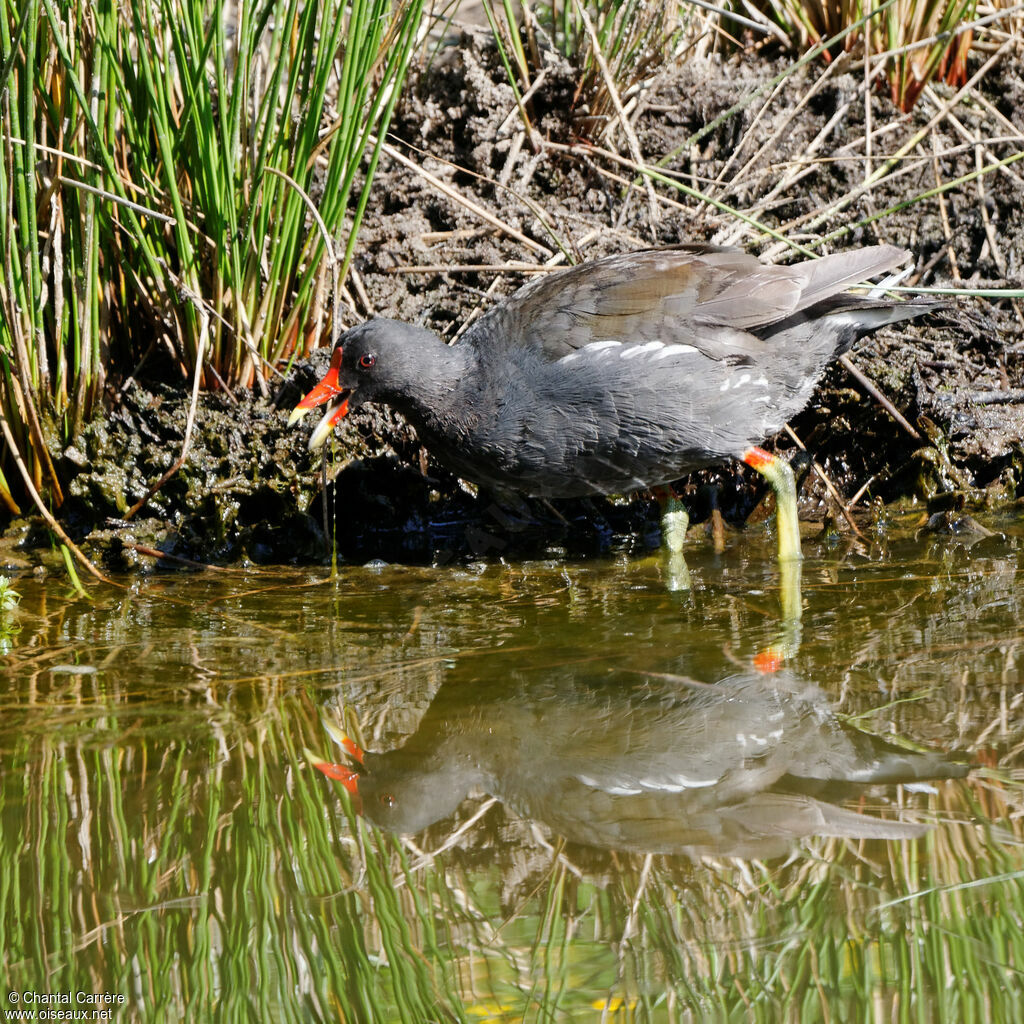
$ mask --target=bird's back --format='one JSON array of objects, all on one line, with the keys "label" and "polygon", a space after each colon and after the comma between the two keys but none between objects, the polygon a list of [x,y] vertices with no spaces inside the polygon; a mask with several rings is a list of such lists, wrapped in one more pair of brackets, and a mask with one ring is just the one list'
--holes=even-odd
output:
[{"label": "bird's back", "polygon": [[908,254],[891,246],[875,246],[786,267],[766,266],[745,252],[695,247],[640,252],[594,261],[531,283],[483,317],[460,344],[474,350],[477,372],[466,377],[452,395],[450,409],[430,423],[418,423],[428,444],[457,472],[476,481],[554,498],[626,491],[665,483],[702,466],[737,456],[776,433],[806,405],[827,363],[861,334],[887,323],[921,314],[927,305],[877,302],[844,293],[847,286],[900,264]]}]

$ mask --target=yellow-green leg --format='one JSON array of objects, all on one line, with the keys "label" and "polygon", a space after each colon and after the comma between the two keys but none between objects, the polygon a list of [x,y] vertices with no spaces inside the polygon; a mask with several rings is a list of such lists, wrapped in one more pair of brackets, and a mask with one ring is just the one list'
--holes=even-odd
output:
[{"label": "yellow-green leg", "polygon": [[772,486],[776,499],[776,525],[778,537],[778,556],[780,561],[798,560],[802,558],[795,482],[792,470],[787,462],[757,447],[753,447],[743,454],[743,461],[761,474]]},{"label": "yellow-green leg", "polygon": [[669,488],[658,488],[655,493],[661,507],[661,520],[662,544],[666,552],[673,554],[681,554],[685,543],[685,537],[689,523],[688,514],[682,502]]},{"label": "yellow-green leg", "polygon": [[791,466],[784,460],[772,455],[760,448],[754,447],[745,452],[742,460],[763,475],[772,486],[776,499],[776,526],[778,537],[778,556],[780,564],[780,594],[784,620],[795,623],[801,618],[802,608],[800,562],[802,558],[795,481]]}]

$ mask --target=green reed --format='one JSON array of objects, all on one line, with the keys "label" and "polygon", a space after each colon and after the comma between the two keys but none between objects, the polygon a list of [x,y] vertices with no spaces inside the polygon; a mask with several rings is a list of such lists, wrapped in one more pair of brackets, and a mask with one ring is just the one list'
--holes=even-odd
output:
[{"label": "green reed", "polygon": [[[485,0],[484,9],[525,125],[530,125],[530,113],[520,99],[543,69],[543,49],[551,43],[571,62],[578,76],[571,116],[575,132],[589,140],[600,140],[610,128],[614,135],[616,115],[615,99],[628,101],[634,92],[668,62],[682,53],[692,20],[688,7],[673,0],[658,0],[654,3],[625,0],[598,3],[593,0],[557,0],[553,3],[516,5],[509,0]],[[526,15],[520,32],[520,10]],[[604,60],[608,73],[603,72],[599,61]],[[588,30],[585,18],[591,22],[593,34]]]},{"label": "green reed", "polygon": [[[59,506],[62,489],[47,450],[70,438],[99,405],[108,378],[116,382],[158,357],[168,369],[213,388],[260,382],[327,331],[335,280],[344,281],[379,155],[379,147],[423,27],[423,0],[273,0],[257,5],[191,0],[129,0],[125,5],[0,0],[0,79],[3,174],[0,178],[0,407],[7,446],[21,457],[31,485]],[[0,498],[12,512],[20,503],[9,477],[16,462],[9,453],[0,468]],[[309,202],[318,207],[320,225],[310,215]]]}]

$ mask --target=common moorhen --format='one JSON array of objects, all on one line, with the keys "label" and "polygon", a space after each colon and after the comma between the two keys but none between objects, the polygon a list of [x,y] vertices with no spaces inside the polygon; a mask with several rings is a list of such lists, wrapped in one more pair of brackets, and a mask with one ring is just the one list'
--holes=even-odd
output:
[{"label": "common moorhen", "polygon": [[[295,408],[292,421],[325,402],[329,408],[309,439],[310,448],[321,445],[348,409],[362,402],[384,401],[403,414],[437,458],[457,474],[476,483],[545,497],[572,497],[655,488],[703,466],[738,457],[765,475],[776,490],[780,559],[800,558],[795,488],[788,464],[756,447],[805,406],[826,365],[860,336],[880,326],[918,316],[934,306],[925,302],[896,303],[850,294],[844,289],[902,264],[910,254],[888,244],[852,250],[789,266],[770,266],[739,250],[694,245],[629,253],[591,261],[535,279],[489,311],[452,347],[427,330],[389,319],[375,319],[354,328],[340,338],[326,376]],[[671,522],[681,511],[677,503],[663,524],[667,546],[677,551],[683,538]]]},{"label": "common moorhen", "polygon": [[938,753],[909,751],[840,723],[820,690],[785,670],[768,678],[756,672],[738,673],[711,684],[633,673],[588,674],[563,668],[554,673],[516,673],[498,680],[477,679],[442,686],[414,733],[397,749],[366,753],[330,725],[352,763],[333,764],[312,757],[318,769],[346,785],[368,820],[395,833],[415,833],[448,816],[473,792],[488,792],[528,818],[544,822],[562,837],[591,846],[630,851],[763,857],[785,853],[794,841],[811,836],[912,839],[928,829],[919,822],[883,820],[846,809],[834,801],[864,794],[866,787],[964,776],[969,768]]}]

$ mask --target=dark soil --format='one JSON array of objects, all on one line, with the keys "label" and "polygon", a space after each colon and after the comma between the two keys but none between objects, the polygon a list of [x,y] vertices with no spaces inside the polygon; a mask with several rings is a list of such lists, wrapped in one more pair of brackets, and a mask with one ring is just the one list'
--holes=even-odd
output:
[{"label": "dark soil", "polygon": [[[61,514],[67,529],[111,569],[154,565],[150,549],[201,562],[319,563],[329,557],[321,495],[321,458],[305,451],[310,425],[287,429],[287,414],[327,359],[324,349],[296,371],[272,402],[247,394],[202,396],[193,445],[186,463],[127,525],[121,518],[179,456],[188,404],[184,387],[136,385],[58,457],[71,482]],[[843,495],[851,496],[870,480],[866,501],[922,499],[944,508],[1019,500],[1024,493],[1024,335],[1019,305],[970,299],[917,322],[882,331],[858,345],[853,359],[921,434],[916,441],[839,365],[829,371],[812,406],[791,425]],[[520,125],[503,67],[489,43],[466,36],[412,81],[391,130],[412,158],[526,236],[555,250],[538,210],[585,258],[660,243],[727,240],[735,219],[681,196],[652,230],[643,190],[624,191],[604,172],[629,173],[597,154],[513,145]],[[546,503],[478,495],[435,464],[406,425],[386,409],[362,409],[347,417],[330,460],[329,511],[340,559],[430,562],[509,555],[579,555],[623,545],[645,548],[658,545],[657,511],[647,498]],[[371,313],[417,322],[451,338],[466,319],[524,282],[515,273],[408,271],[408,267],[537,261],[536,254],[443,195],[417,173],[383,158],[355,263],[373,308],[344,313],[346,325]],[[855,141],[864,135],[865,111],[857,92],[862,73],[833,72],[794,117],[794,106],[823,72],[818,66],[794,80],[755,124],[756,102],[680,152],[666,167],[699,187],[721,175],[741,139],[752,137],[724,177],[726,182],[767,142],[751,169],[717,196],[739,210],[749,210],[772,188],[788,161],[805,154],[825,127],[839,117],[808,174],[758,217],[778,229],[854,189],[865,178]],[[884,241],[912,249],[918,270],[913,284],[1021,287],[1024,271],[1024,195],[1015,174],[997,172],[944,193],[945,221],[937,198],[925,200],[836,239],[833,249]],[[723,63],[692,62],[662,75],[638,122],[639,143],[649,159],[672,151],[779,70],[739,59]],[[975,148],[969,145],[861,194],[805,240],[848,226],[934,186],[975,170]],[[742,525],[761,496],[759,484],[747,470],[730,465],[687,481],[682,490],[699,520],[716,500],[728,520]],[[581,122],[571,117],[576,77],[565,62],[552,61],[529,109],[539,137],[550,143],[573,144]],[[993,108],[1024,132],[1024,74],[1008,60],[980,85]],[[812,474],[801,492],[805,517],[824,518],[829,510],[823,486]],[[871,98],[875,131],[897,118],[880,92]],[[902,141],[932,115],[921,103],[898,130]],[[7,533],[24,545],[38,533],[21,523]],[[938,136],[950,151],[963,142],[941,125]],[[949,251],[955,252],[961,281],[952,278]],[[781,451],[794,446],[784,434],[775,442]]]}]

